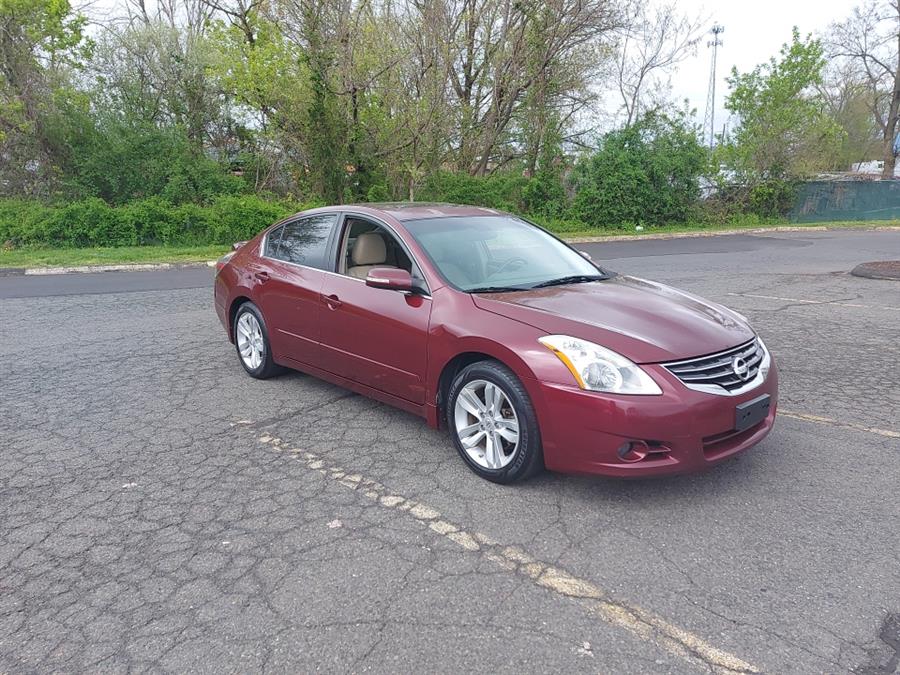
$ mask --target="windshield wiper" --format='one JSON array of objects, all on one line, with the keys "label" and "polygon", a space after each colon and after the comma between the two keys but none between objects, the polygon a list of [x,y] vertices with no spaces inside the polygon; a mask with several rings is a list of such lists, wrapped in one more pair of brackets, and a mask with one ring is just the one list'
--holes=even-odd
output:
[{"label": "windshield wiper", "polygon": [[585,283],[607,279],[607,277],[602,275],[572,275],[553,279],[539,283],[530,288],[541,288],[553,286],[580,283]]},{"label": "windshield wiper", "polygon": [[485,286],[483,287],[478,287],[466,290],[469,293],[495,293],[519,291],[528,290],[528,288],[511,286]]}]

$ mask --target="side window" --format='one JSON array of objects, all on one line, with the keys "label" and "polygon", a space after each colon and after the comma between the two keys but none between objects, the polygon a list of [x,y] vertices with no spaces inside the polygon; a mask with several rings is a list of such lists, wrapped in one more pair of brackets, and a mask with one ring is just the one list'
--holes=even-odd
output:
[{"label": "side window", "polygon": [[346,222],[339,260],[339,272],[346,275],[364,279],[368,270],[374,267],[394,267],[404,269],[413,273],[413,264],[403,248],[392,234],[377,224],[359,218],[349,217]]},{"label": "side window", "polygon": [[270,231],[266,237],[265,244],[264,255],[268,257],[277,257],[278,246],[285,226],[281,226]]},{"label": "side window", "polygon": [[329,237],[337,218],[337,214],[323,214],[300,219],[286,224],[276,253],[273,257],[290,262],[320,269],[327,269],[326,254]]}]

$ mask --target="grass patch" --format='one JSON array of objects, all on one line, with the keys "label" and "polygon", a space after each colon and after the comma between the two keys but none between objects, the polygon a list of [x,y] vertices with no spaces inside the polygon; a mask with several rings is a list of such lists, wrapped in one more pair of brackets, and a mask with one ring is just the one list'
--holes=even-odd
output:
[{"label": "grass patch", "polygon": [[202,262],[218,258],[230,249],[226,244],[188,247],[143,246],[129,247],[63,248],[25,248],[9,250],[0,250],[0,268],[7,267],[60,267],[94,265],[168,263],[181,263]]}]

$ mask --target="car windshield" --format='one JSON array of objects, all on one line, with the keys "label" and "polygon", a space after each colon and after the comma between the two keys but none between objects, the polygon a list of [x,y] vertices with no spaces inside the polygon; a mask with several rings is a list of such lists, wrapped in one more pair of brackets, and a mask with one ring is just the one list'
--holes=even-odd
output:
[{"label": "car windshield", "polygon": [[608,276],[580,254],[540,228],[521,219],[510,216],[487,216],[465,217],[460,216],[406,221],[405,226],[442,274],[452,284],[465,292],[496,292],[520,290],[570,283],[581,283],[604,279]]}]

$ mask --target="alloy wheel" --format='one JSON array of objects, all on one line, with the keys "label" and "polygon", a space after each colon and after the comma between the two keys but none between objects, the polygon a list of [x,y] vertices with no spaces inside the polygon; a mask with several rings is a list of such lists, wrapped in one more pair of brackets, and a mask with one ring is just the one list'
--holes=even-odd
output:
[{"label": "alloy wheel", "polygon": [[460,390],[457,396],[454,411],[455,432],[468,457],[481,467],[492,470],[503,469],[514,459],[519,443],[519,419],[509,397],[499,385],[486,380],[478,379],[467,383]]},{"label": "alloy wheel", "polygon": [[245,366],[251,370],[256,370],[263,363],[265,356],[265,343],[261,327],[255,315],[247,310],[239,317],[236,327],[236,337],[239,354]]}]

